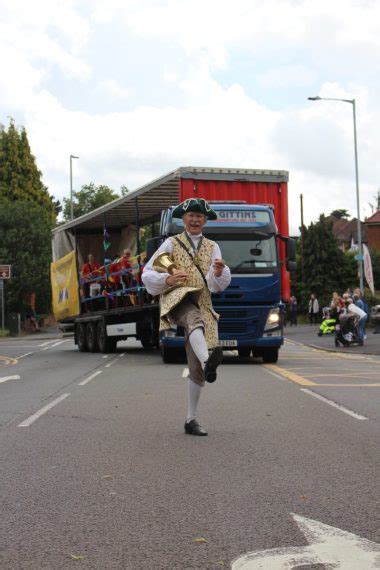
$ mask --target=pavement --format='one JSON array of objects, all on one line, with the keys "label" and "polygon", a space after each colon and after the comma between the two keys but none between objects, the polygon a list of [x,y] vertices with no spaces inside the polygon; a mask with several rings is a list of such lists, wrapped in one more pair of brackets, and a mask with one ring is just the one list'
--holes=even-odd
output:
[{"label": "pavement", "polygon": [[26,340],[24,339],[40,341],[58,339],[74,335],[71,333],[62,333],[56,325],[41,328],[39,332],[28,332],[22,331],[20,335],[16,336],[0,337],[0,342],[5,341],[10,339],[15,340]]},{"label": "pavement", "polygon": [[[373,334],[374,328],[367,326],[366,337],[363,346],[353,345],[346,347],[335,347],[334,340],[334,335],[328,335],[318,336],[319,329],[319,325],[300,324],[292,327],[288,323],[284,328],[284,335],[286,339],[304,344],[316,348],[327,351],[357,354],[367,354],[380,355],[380,334]],[[63,333],[55,326],[44,327],[40,332],[26,334],[25,333],[18,337],[12,337],[13,340],[20,340],[24,339],[40,341],[72,337],[73,333]],[[6,339],[0,337],[0,342]]]},{"label": "pavement", "polygon": [[380,334],[374,334],[374,328],[370,327],[367,327],[366,332],[366,337],[363,346],[353,345],[346,347],[335,347],[334,340],[334,335],[328,335],[318,336],[319,329],[319,325],[302,324],[294,326],[287,324],[284,328],[284,336],[291,341],[297,342],[316,348],[328,351],[335,352],[355,354],[365,354],[380,355]]}]

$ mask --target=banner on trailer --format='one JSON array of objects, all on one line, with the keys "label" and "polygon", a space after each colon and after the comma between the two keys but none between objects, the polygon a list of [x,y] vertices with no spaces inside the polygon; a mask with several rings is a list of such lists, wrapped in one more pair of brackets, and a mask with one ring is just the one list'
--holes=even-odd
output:
[{"label": "banner on trailer", "polygon": [[368,248],[365,244],[363,244],[364,264],[364,271],[366,280],[371,291],[373,296],[375,295],[374,281],[373,276],[372,266],[370,254]]},{"label": "banner on trailer", "polygon": [[78,290],[78,282],[75,255],[75,251],[71,252],[55,262],[51,263],[51,282],[52,290],[53,312],[56,319],[59,320],[78,315],[80,310]]}]

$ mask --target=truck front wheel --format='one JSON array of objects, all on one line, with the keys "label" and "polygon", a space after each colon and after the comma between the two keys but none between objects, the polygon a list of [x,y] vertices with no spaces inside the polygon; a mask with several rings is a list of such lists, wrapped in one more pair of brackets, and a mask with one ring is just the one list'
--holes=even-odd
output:
[{"label": "truck front wheel", "polygon": [[97,341],[100,352],[105,353],[110,353],[115,352],[117,343],[116,339],[108,336],[107,333],[106,326],[104,322],[100,321],[97,326]]},{"label": "truck front wheel", "polygon": [[246,358],[250,356],[251,352],[251,348],[249,347],[241,347],[243,348],[238,348],[238,351],[239,357]]},{"label": "truck front wheel", "polygon": [[83,323],[78,323],[76,331],[77,345],[80,352],[87,352],[88,350],[87,340],[86,335],[86,325]]},{"label": "truck front wheel", "polygon": [[97,338],[96,323],[90,322],[86,324],[86,336],[88,348],[89,351],[94,353],[99,351],[98,343]]},{"label": "truck front wheel", "polygon": [[137,323],[136,328],[137,337],[140,341],[144,349],[150,349],[157,348],[159,343],[158,331],[158,327],[154,325],[159,324],[152,321],[153,322],[147,322]]},{"label": "truck front wheel", "polygon": [[169,348],[164,345],[161,345],[160,348],[161,355],[164,363],[174,363],[178,362],[178,350],[173,348]]},{"label": "truck front wheel", "polygon": [[263,355],[262,353],[263,362],[266,363],[276,363],[278,360],[279,349],[277,348],[265,348],[267,349],[263,349]]}]

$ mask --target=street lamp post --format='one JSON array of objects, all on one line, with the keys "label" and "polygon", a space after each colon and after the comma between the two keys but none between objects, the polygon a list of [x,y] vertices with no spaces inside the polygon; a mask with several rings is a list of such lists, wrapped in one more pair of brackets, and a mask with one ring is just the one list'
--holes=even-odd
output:
[{"label": "street lamp post", "polygon": [[73,210],[73,188],[72,169],[72,159],[78,159],[79,157],[70,154],[70,217],[72,221],[74,219]]},{"label": "street lamp post", "polygon": [[353,110],[354,138],[355,166],[356,188],[357,216],[358,251],[358,268],[360,284],[360,288],[362,292],[364,291],[363,268],[363,258],[362,237],[360,217],[360,208],[359,185],[358,163],[357,142],[356,119],[356,106],[355,99],[328,98],[317,96],[312,97],[308,97],[308,100],[315,101],[323,100],[327,100],[340,101],[352,104]]}]

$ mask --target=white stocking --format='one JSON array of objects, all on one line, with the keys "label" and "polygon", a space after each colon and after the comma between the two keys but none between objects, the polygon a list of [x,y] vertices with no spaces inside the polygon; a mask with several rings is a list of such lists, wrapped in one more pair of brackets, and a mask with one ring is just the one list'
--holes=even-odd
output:
[{"label": "white stocking", "polygon": [[203,371],[205,367],[205,362],[208,360],[209,356],[207,344],[204,335],[203,328],[199,327],[194,329],[189,336],[189,341],[192,348],[201,365]]},{"label": "white stocking", "polygon": [[202,388],[202,386],[194,382],[188,377],[188,407],[187,422],[188,422],[196,418],[196,413],[199,400]]}]

